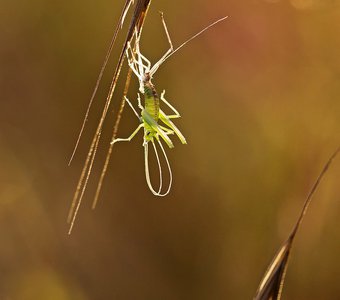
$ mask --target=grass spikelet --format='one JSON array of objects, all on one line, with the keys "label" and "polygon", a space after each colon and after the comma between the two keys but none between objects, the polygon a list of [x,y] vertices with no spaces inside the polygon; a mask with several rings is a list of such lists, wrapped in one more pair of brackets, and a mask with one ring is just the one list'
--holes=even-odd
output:
[{"label": "grass spikelet", "polygon": [[292,248],[297,232],[301,225],[305,215],[311,202],[312,198],[320,183],[322,179],[326,173],[334,158],[339,154],[340,148],[338,148],[332,155],[324,166],[312,188],[305,201],[302,210],[296,223],[286,242],[280,248],[267,269],[261,281],[255,296],[253,300],[280,300],[284,283],[286,273]]}]

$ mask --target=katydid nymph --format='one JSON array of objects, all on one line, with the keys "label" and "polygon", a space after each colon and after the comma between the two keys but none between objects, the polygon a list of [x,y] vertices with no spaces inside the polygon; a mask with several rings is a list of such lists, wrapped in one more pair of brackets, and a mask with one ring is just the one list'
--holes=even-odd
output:
[{"label": "katydid nymph", "polygon": [[[186,140],[184,136],[172,121],[172,119],[179,118],[181,114],[164,98],[165,90],[159,96],[151,80],[158,69],[168,58],[189,42],[211,27],[226,19],[227,17],[219,19],[197,33],[183,43],[175,49],[172,43],[164,18],[163,13],[160,13],[161,19],[170,47],[162,57],[152,66],[150,61],[140,52],[140,35],[136,30],[134,35],[135,41],[133,46],[129,41],[126,51],[126,56],[128,61],[128,65],[137,77],[139,81],[139,91],[144,97],[144,106],[142,105],[140,94],[137,94],[138,106],[141,110],[140,116],[126,96],[125,99],[139,120],[140,123],[136,130],[127,138],[115,138],[110,144],[123,141],[131,141],[134,136],[138,133],[141,128],[144,128],[144,134],[143,141],[145,165],[145,172],[147,184],[152,193],[157,196],[166,196],[170,191],[172,183],[172,173],[169,161],[161,141],[163,140],[169,148],[173,148],[174,145],[169,136],[174,134],[178,137],[182,144],[187,144]],[[149,156],[148,145],[151,142],[154,149],[159,171],[159,186],[156,191],[151,182],[149,170]],[[162,182],[163,180],[162,169],[155,141],[160,148],[165,159],[169,175],[169,182],[165,191],[162,193]],[[161,102],[165,104],[173,111],[173,115],[168,115],[163,112],[160,107]]]}]

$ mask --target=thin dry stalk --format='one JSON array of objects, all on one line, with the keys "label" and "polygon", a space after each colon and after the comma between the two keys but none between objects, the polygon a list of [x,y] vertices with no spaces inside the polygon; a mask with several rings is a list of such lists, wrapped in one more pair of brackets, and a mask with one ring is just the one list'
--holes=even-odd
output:
[{"label": "thin dry stalk", "polygon": [[92,105],[96,95],[103,76],[105,70],[112,52],[114,44],[115,44],[118,34],[123,25],[126,15],[130,7],[133,2],[133,0],[126,0],[125,4],[122,11],[118,24],[116,27],[108,49],[103,63],[101,68],[92,94],[82,123],[72,154],[69,161],[68,165],[70,165],[75,155],[86,124]]},{"label": "thin dry stalk", "polygon": [[[132,70],[133,69],[129,68],[124,89],[123,95],[119,110],[113,129],[112,137],[111,139],[112,141],[116,138],[122,115],[126,103],[125,98],[127,95],[129,89],[132,71]],[[97,188],[92,206],[92,209],[95,209],[96,205],[97,205],[102,186],[107,170],[110,160],[112,154],[113,144],[110,143],[109,149],[108,149],[104,165],[101,174],[97,187]]]},{"label": "thin dry stalk", "polygon": [[[100,120],[95,133],[86,158],[76,189],[72,202],[68,217],[68,222],[70,225],[68,233],[71,234],[82,200],[92,169],[100,139],[103,126],[113,95],[124,62],[126,46],[132,39],[134,31],[137,30],[139,33],[142,29],[147,12],[151,2],[151,0],[138,0],[131,20],[130,25],[125,41],[121,50],[119,58],[113,77]],[[133,2],[127,0],[124,7],[117,25],[112,42],[109,47],[108,56],[110,54],[117,35],[122,26],[127,13],[127,11]],[[106,67],[108,58],[106,57],[93,94],[95,95],[102,77],[102,73]],[[85,116],[84,122],[77,141],[75,149],[76,149],[82,134],[83,127],[85,127],[88,111]],[[93,101],[92,96],[87,110],[89,111]]]}]

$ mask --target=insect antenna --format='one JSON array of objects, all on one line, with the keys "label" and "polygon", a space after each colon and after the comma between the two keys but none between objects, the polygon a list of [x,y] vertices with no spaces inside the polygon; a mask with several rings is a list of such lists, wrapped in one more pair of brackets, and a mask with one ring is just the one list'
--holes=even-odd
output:
[{"label": "insect antenna", "polygon": [[160,185],[157,193],[151,183],[149,168],[149,159],[148,148],[148,144],[147,142],[144,146],[145,160],[145,172],[147,184],[152,193],[156,196],[166,196],[170,191],[172,184],[172,173],[171,169],[170,164],[163,146],[159,140],[158,138],[157,141],[161,149],[166,162],[169,174],[169,184],[167,189],[166,192],[162,193],[161,192],[163,178],[162,180],[162,170],[160,161],[157,149],[154,142],[152,142],[156,157],[159,170],[159,175]]},{"label": "insect antenna", "polygon": [[171,51],[170,51],[165,55],[154,65],[150,71],[150,75],[152,76],[163,63],[169,58],[183,47],[188,43],[199,36],[212,27],[223,21],[229,17],[230,16],[226,16],[219,19],[215,21],[209,25],[205,27],[194,35],[192,36],[175,49],[172,49],[172,45],[167,27],[165,22],[164,17],[162,12],[160,12],[161,17],[164,28],[169,42],[171,47]]},{"label": "insect antenna", "polygon": [[168,169],[169,175],[169,183],[167,191],[163,194],[159,196],[166,196],[170,191],[172,184],[172,172],[168,158],[163,146],[160,140],[157,139],[159,145],[163,153],[164,158],[165,158]]},{"label": "insect antenna", "polygon": [[152,143],[155,153],[157,161],[159,172],[159,188],[157,194],[158,195],[160,195],[162,187],[163,180],[162,179],[162,169],[158,153],[157,149],[154,142],[152,140]]}]

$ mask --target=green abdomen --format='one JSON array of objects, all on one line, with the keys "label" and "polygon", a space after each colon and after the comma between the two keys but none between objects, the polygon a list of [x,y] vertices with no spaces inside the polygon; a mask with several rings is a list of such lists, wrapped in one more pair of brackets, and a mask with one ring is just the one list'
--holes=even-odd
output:
[{"label": "green abdomen", "polygon": [[155,89],[151,83],[146,83],[144,86],[145,107],[145,109],[152,118],[157,122],[159,118],[159,97]]}]

